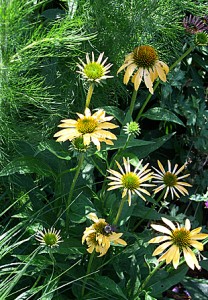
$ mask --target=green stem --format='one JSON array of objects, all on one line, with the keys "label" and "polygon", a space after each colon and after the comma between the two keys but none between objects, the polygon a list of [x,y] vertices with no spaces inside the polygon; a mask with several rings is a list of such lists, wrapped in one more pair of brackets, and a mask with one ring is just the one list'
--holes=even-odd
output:
[{"label": "green stem", "polygon": [[81,169],[84,159],[84,153],[81,153],[79,157],[78,163],[75,175],[74,176],[70,189],[67,201],[66,210],[66,231],[68,235],[69,225],[69,214],[70,206],[72,199],[73,194],[76,182],[80,173]]},{"label": "green stem", "polygon": [[[87,275],[90,273],[93,260],[95,255],[95,251],[94,250],[90,256],[89,262],[88,263],[86,276]],[[81,295],[83,297],[85,292],[85,288],[88,277],[85,277],[82,288]]]},{"label": "green stem", "polygon": [[[195,46],[193,45],[191,46],[185,51],[183,55],[182,55],[170,66],[169,71],[170,71],[180,62],[189,54],[194,50]],[[152,96],[153,95],[149,93],[139,112],[135,120],[137,123],[142,114],[144,110]],[[154,86],[154,92],[158,86],[160,82],[159,79]]]},{"label": "green stem", "polygon": [[94,87],[94,83],[91,83],[89,87],[86,99],[86,103],[85,108],[88,108],[90,104],[91,98],[93,93]]},{"label": "green stem", "polygon": [[134,109],[134,108],[137,95],[137,93],[139,92],[134,89],[131,100],[131,101],[129,110],[131,117]]},{"label": "green stem", "polygon": [[152,277],[164,263],[164,261],[163,261],[159,263],[149,274],[144,281],[139,290],[142,291],[143,291],[149,281]]},{"label": "green stem", "polygon": [[117,224],[121,214],[124,204],[126,200],[126,197],[123,197],[120,204],[116,217],[114,222],[113,223],[115,226]]},{"label": "green stem", "polygon": [[164,195],[165,191],[165,188],[162,193],[160,195],[156,201],[152,206],[151,208],[144,216],[135,226],[133,229],[134,232],[141,224],[151,213],[154,209],[155,207],[160,201]]},{"label": "green stem", "polygon": [[[137,123],[142,114],[145,108],[152,96],[152,95],[153,94],[149,93],[139,112],[135,120]],[[154,86],[153,90],[155,91],[158,86],[160,82],[161,81],[157,81],[155,85]]]}]

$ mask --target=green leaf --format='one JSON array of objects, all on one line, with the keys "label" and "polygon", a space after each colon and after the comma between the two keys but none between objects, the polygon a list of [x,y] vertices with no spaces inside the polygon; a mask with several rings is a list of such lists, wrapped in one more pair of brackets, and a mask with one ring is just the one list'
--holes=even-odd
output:
[{"label": "green leaf", "polygon": [[171,133],[173,134],[166,135],[159,138],[153,140],[146,145],[141,145],[138,147],[132,147],[131,150],[132,153],[136,154],[139,159],[143,158],[147,156],[152,152],[158,149],[159,148],[172,137],[175,133]]},{"label": "green leaf", "polygon": [[96,280],[99,285],[101,288],[106,290],[110,293],[117,295],[123,299],[128,299],[124,294],[122,290],[119,286],[119,285],[114,282],[113,280],[106,276],[96,276]]},{"label": "green leaf", "polygon": [[163,108],[157,107],[156,107],[149,109],[147,112],[142,115],[143,116],[149,119],[154,120],[166,121],[176,123],[185,127],[185,125],[183,123],[175,114],[168,110]]},{"label": "green leaf", "polygon": [[152,290],[151,295],[155,296],[153,297],[158,297],[162,295],[163,292],[167,290],[172,286],[177,283],[182,281],[186,274],[188,270],[188,267],[184,264],[174,271],[173,269],[170,273],[166,272],[166,276],[167,274],[168,276],[161,278],[162,272],[165,274],[163,270],[156,273],[156,276],[153,276],[151,280],[151,286]]},{"label": "green leaf", "polygon": [[[72,222],[79,223],[83,223],[86,219],[86,215],[91,212],[94,211],[94,207],[92,203],[85,195],[81,194],[79,195],[78,195],[74,202],[72,202],[70,210],[71,210],[70,215],[70,219]],[[85,194],[86,193],[86,189],[82,188],[82,190]]]},{"label": "green leaf", "polygon": [[191,295],[193,300],[207,300],[208,290],[207,279],[186,278],[185,278],[182,283]]},{"label": "green leaf", "polygon": [[[127,136],[125,135],[120,135],[116,141],[114,141],[114,145],[110,146],[106,146],[106,150],[110,150],[123,148],[126,142]],[[153,141],[148,141],[136,139],[133,139],[129,141],[126,148],[137,147],[145,146],[150,145],[156,143]]]},{"label": "green leaf", "polygon": [[11,175],[16,173],[23,174],[31,173],[35,173],[42,176],[55,176],[55,174],[52,170],[49,165],[42,161],[38,158],[32,157],[28,157],[24,157],[18,158],[9,163],[8,165],[1,170],[0,175],[1,176],[6,176]]},{"label": "green leaf", "polygon": [[113,106],[105,106],[101,108],[108,114],[113,116],[122,124],[123,124],[125,117],[125,113],[117,107]]},{"label": "green leaf", "polygon": [[160,217],[165,217],[165,215],[163,214],[158,213],[157,211],[148,207],[146,207],[141,205],[136,207],[135,206],[134,212],[133,210],[132,216],[137,216],[137,217],[149,220],[159,220],[162,218]]},{"label": "green leaf", "polygon": [[71,160],[70,152],[64,150],[62,145],[59,143],[53,140],[49,140],[47,141],[41,142],[38,147],[39,152],[41,152],[47,150],[53,154],[58,158],[65,160]]}]

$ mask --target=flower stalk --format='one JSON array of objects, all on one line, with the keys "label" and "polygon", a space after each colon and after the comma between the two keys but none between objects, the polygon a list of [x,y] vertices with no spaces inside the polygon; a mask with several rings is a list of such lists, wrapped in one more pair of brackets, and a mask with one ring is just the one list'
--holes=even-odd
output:
[{"label": "flower stalk", "polygon": [[87,95],[86,100],[85,108],[88,108],[90,104],[91,98],[93,93],[94,87],[94,83],[91,83],[89,87]]},{"label": "flower stalk", "polygon": [[75,186],[79,175],[83,164],[84,158],[84,153],[81,153],[79,157],[78,163],[74,177],[71,185],[67,201],[66,206],[66,231],[68,236],[69,224],[69,218],[70,206],[72,199],[74,191]]},{"label": "flower stalk", "polygon": [[87,269],[86,276],[84,280],[82,288],[81,295],[83,298],[85,291],[85,287],[87,282],[87,278],[88,280],[87,274],[88,276],[91,271],[92,263],[95,255],[95,251],[93,251],[90,256],[88,263]]},{"label": "flower stalk", "polygon": [[131,117],[133,112],[135,105],[136,98],[137,96],[138,90],[135,90],[135,88],[132,95],[129,111]]},{"label": "flower stalk", "polygon": [[126,197],[123,197],[120,204],[116,217],[113,223],[115,225],[117,225],[118,222],[123,209],[124,204],[126,200]]},{"label": "flower stalk", "polygon": [[140,288],[140,291],[143,291],[146,286],[152,277],[160,268],[164,263],[164,261],[163,261],[159,263],[150,273],[146,278]]}]

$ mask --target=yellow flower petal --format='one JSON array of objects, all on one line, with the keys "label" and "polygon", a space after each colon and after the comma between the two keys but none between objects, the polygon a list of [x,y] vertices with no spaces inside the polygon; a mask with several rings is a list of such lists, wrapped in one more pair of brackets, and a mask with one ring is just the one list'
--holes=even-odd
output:
[{"label": "yellow flower petal", "polygon": [[200,267],[195,255],[191,249],[187,247],[188,248],[183,248],[183,251],[184,257],[186,261],[186,262],[190,268],[194,270],[194,266],[198,267],[196,268],[200,270],[202,268]]},{"label": "yellow flower petal", "polygon": [[155,224],[151,224],[151,227],[157,231],[162,232],[160,233],[165,233],[169,235],[171,235],[171,231],[167,228],[164,226]]},{"label": "yellow flower petal", "polygon": [[172,243],[173,242],[169,241],[167,242],[166,242],[162,244],[156,248],[152,255],[155,256],[161,254],[165,249],[169,247]]},{"label": "yellow flower petal", "polygon": [[147,242],[150,243],[158,243],[163,242],[167,240],[170,240],[172,238],[169,236],[158,236],[154,238],[153,238],[149,241]]}]

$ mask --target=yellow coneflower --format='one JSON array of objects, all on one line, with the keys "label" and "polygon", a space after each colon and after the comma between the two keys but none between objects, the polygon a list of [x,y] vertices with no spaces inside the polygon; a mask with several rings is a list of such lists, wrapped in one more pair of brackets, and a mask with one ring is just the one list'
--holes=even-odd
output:
[{"label": "yellow coneflower", "polygon": [[[166,80],[166,76],[169,71],[169,67],[163,62],[158,59],[158,55],[156,51],[152,46],[146,45],[142,45],[135,48],[132,53],[128,54],[125,59],[124,64],[119,68],[118,73],[124,69],[126,69],[123,81],[124,81],[124,84],[128,84],[130,78],[133,74],[132,80],[134,84],[134,88],[137,92],[142,80],[143,79],[146,86],[151,94],[153,94],[153,82],[159,77],[164,83]],[[135,74],[132,73],[136,70]]]},{"label": "yellow coneflower", "polygon": [[128,195],[128,199],[129,207],[131,204],[131,200],[132,194],[136,194],[141,197],[144,201],[146,201],[145,197],[141,194],[143,193],[147,195],[151,195],[150,194],[146,189],[142,188],[145,187],[154,186],[151,184],[143,183],[148,181],[152,178],[152,174],[151,170],[147,168],[149,164],[148,163],[143,167],[141,167],[142,161],[142,159],[132,173],[129,158],[127,158],[127,161],[123,156],[124,169],[122,168],[120,164],[116,161],[116,163],[121,173],[117,171],[110,169],[107,171],[113,175],[114,176],[108,176],[107,178],[112,180],[114,180],[107,184],[110,186],[107,190],[121,189],[119,188],[123,189],[122,196],[122,198],[126,196],[127,193]]},{"label": "yellow coneflower", "polygon": [[186,174],[178,177],[178,174],[182,172],[184,169],[186,165],[184,164],[181,168],[177,170],[178,166],[177,163],[174,167],[172,171],[171,170],[171,163],[168,159],[168,169],[166,172],[160,161],[159,160],[157,161],[159,168],[159,170],[153,167],[153,168],[157,173],[153,173],[153,178],[157,179],[158,180],[153,180],[153,183],[161,184],[160,186],[153,190],[155,194],[164,189],[166,190],[165,193],[164,198],[165,200],[169,192],[171,193],[172,200],[174,197],[174,195],[179,198],[180,198],[179,194],[177,193],[180,192],[184,197],[184,195],[188,195],[188,191],[187,190],[184,186],[191,187],[192,185],[188,183],[181,181],[181,179],[183,179],[189,176],[190,176],[190,174]]},{"label": "yellow coneflower", "polygon": [[86,55],[86,63],[79,59],[82,65],[78,64],[79,69],[80,70],[76,72],[80,73],[83,77],[83,78],[90,82],[100,83],[101,81],[107,79],[107,78],[111,78],[114,76],[106,75],[111,71],[109,70],[112,65],[110,63],[106,65],[105,64],[108,58],[102,61],[104,54],[104,52],[100,54],[97,60],[98,61],[95,61],[94,54],[92,51],[92,60],[90,60],[88,52]]},{"label": "yellow coneflower", "polygon": [[59,243],[62,242],[60,235],[60,229],[59,231],[55,230],[52,226],[52,228],[47,230],[45,229],[42,230],[44,231],[38,231],[36,235],[36,240],[39,241],[42,246],[46,246],[51,248],[54,247],[59,246]]},{"label": "yellow coneflower", "polygon": [[68,140],[71,141],[76,138],[83,137],[83,144],[87,146],[92,142],[97,146],[97,150],[100,150],[100,142],[104,142],[109,145],[113,145],[113,142],[110,140],[115,140],[118,138],[113,134],[105,129],[113,129],[119,127],[113,123],[107,122],[113,119],[112,115],[107,117],[106,118],[104,110],[100,109],[98,111],[91,115],[91,112],[89,108],[85,108],[85,115],[78,113],[78,120],[68,119],[62,120],[63,123],[58,126],[59,127],[66,128],[57,132],[53,137],[58,137],[57,141],[64,141]]},{"label": "yellow coneflower", "polygon": [[149,243],[159,243],[164,242],[159,246],[157,247],[153,253],[153,256],[159,255],[165,250],[167,251],[159,257],[158,261],[165,260],[167,265],[172,262],[175,269],[178,267],[181,253],[182,253],[188,266],[192,269],[196,268],[199,269],[201,268],[194,253],[190,247],[193,247],[201,252],[203,249],[203,244],[196,240],[202,240],[208,237],[208,234],[200,233],[202,228],[200,227],[190,231],[191,225],[189,219],[185,219],[185,226],[180,226],[177,223],[177,228],[173,223],[173,222],[168,219],[163,217],[162,220],[166,226],[152,224],[151,227],[157,231],[167,235],[162,236],[158,236],[150,240]]},{"label": "yellow coneflower", "polygon": [[88,246],[87,252],[92,253],[95,249],[95,251],[100,253],[99,257],[105,255],[110,247],[111,244],[115,245],[119,245],[126,246],[127,244],[124,240],[119,238],[124,234],[122,233],[117,233],[113,231],[115,230],[113,226],[112,227],[103,219],[98,218],[95,213],[91,213],[87,216],[95,223],[89,227],[86,228],[83,235],[82,239],[82,243],[86,242]]}]

